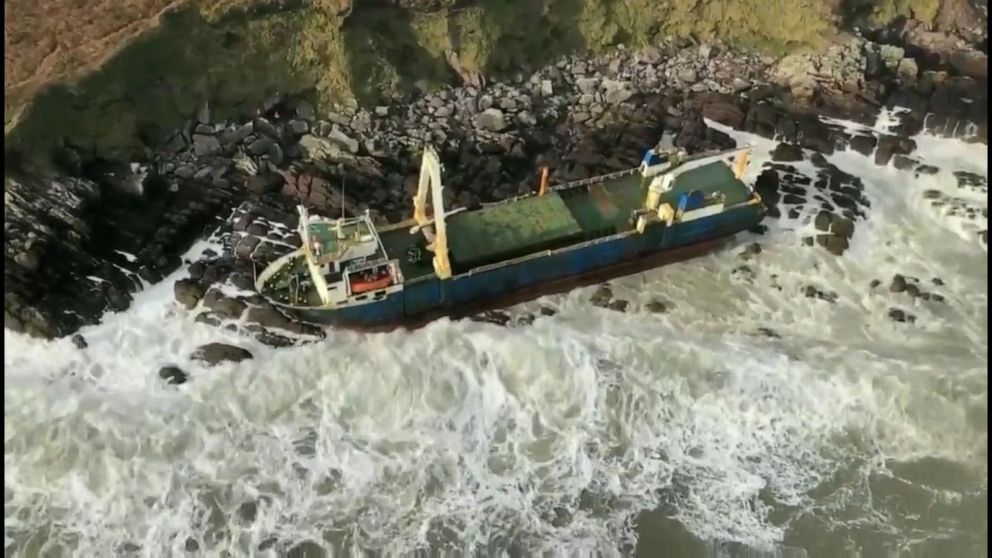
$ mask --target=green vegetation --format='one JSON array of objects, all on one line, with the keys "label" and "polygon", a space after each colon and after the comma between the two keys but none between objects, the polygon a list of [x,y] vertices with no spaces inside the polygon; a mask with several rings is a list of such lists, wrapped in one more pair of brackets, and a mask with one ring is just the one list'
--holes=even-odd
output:
[{"label": "green vegetation", "polygon": [[[323,0],[269,11],[248,3],[248,8],[216,10],[203,15],[193,7],[169,16],[159,29],[131,45],[97,72],[71,86],[59,86],[42,93],[15,129],[7,134],[7,145],[32,155],[46,154],[48,146],[64,140],[88,152],[123,158],[139,155],[140,139],[160,141],[207,101],[214,120],[248,114],[260,101],[276,92],[308,94],[320,110],[335,102],[379,102],[381,95],[411,87],[418,80],[434,86],[454,79],[443,56],[448,49],[458,53],[462,66],[496,78],[545,64],[565,53],[603,50],[622,42],[633,47],[651,44],[666,35],[693,35],[702,40],[719,39],[728,44],[777,53],[820,46],[835,26],[834,2],[812,0],[480,0],[432,12],[357,6],[342,21],[340,0]],[[879,19],[910,13],[921,19],[933,18],[938,0],[868,0]]]},{"label": "green vegetation", "polygon": [[873,18],[875,23],[885,23],[899,16],[905,16],[929,23],[934,20],[938,12],[940,0],[878,0],[875,4],[873,12]]}]

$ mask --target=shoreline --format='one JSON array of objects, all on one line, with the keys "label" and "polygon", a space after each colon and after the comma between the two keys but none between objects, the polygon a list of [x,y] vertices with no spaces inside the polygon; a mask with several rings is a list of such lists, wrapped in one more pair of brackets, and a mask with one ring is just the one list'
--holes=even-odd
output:
[{"label": "shoreline", "polygon": [[[803,159],[803,150],[825,154],[848,148],[873,156],[877,164],[916,168],[912,136],[926,129],[939,135],[969,132],[980,141],[987,141],[987,82],[928,68],[898,48],[855,39],[817,56],[797,55],[775,61],[713,44],[695,45],[675,40],[636,51],[621,49],[600,57],[568,56],[515,83],[453,86],[421,95],[409,104],[350,109],[319,116],[305,100],[273,97],[248,122],[211,122],[209,106],[143,162],[85,161],[68,149],[62,153],[63,176],[6,181],[5,327],[44,337],[61,337],[98,320],[106,309],[127,309],[132,293],[176,270],[185,249],[209,230],[238,233],[226,253],[202,265],[210,272],[199,278],[197,304],[216,282],[276,258],[286,245],[292,246],[292,206],[300,202],[323,214],[353,213],[371,209],[381,223],[407,218],[420,145],[429,141],[437,147],[445,165],[446,205],[467,206],[513,196],[535,187],[538,167],[548,165],[556,183],[632,166],[645,148],[663,138],[691,152],[734,145],[730,137],[706,125],[706,120],[783,142],[782,161]],[[821,165],[823,173],[853,185],[840,199],[831,194],[835,206],[817,243],[835,253],[842,253],[857,221],[867,216],[866,200],[858,199],[856,177],[840,177],[836,169]],[[883,106],[907,106],[891,137],[853,136],[818,117],[827,116],[862,122],[873,120]],[[791,173],[786,164],[758,179],[774,206]],[[829,68],[828,79],[812,72],[810,67]],[[967,94],[981,101],[953,101]],[[832,233],[834,221],[845,233]]]}]

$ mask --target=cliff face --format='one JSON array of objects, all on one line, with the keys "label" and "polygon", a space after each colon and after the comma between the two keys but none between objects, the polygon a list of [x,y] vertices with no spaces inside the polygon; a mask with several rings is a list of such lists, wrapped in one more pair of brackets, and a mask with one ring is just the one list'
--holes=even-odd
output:
[{"label": "cliff face", "polygon": [[141,160],[145,143],[164,139],[185,119],[207,108],[215,119],[244,114],[274,93],[305,93],[320,110],[333,103],[375,102],[381,98],[455,79],[454,65],[463,76],[508,76],[568,52],[600,50],[617,44],[644,45],[663,35],[689,35],[778,53],[823,45],[842,26],[862,15],[877,22],[903,14],[956,26],[974,11],[967,0],[631,0],[358,0],[353,6],[349,0],[141,0],[79,4],[61,0],[14,0],[6,3],[5,62],[5,131],[8,149],[44,158],[59,144],[69,144],[85,154]]}]

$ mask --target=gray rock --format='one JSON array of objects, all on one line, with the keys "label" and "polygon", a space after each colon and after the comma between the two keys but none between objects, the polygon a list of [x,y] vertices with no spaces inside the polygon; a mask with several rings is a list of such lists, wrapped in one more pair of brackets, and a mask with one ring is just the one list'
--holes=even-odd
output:
[{"label": "gray rock", "polygon": [[193,137],[193,143],[194,151],[197,156],[202,156],[215,153],[221,149],[221,143],[214,135],[194,134]]},{"label": "gray rock", "polygon": [[533,126],[537,124],[536,118],[527,111],[521,111],[517,116],[517,120],[524,126]]},{"label": "gray rock", "polygon": [[190,355],[190,359],[203,361],[212,366],[226,361],[233,362],[239,362],[244,360],[253,358],[252,353],[243,348],[227,344],[214,342],[199,347]]},{"label": "gray rock", "polygon": [[504,130],[507,126],[503,112],[495,108],[488,108],[478,115],[477,115],[475,123],[477,127],[487,130],[497,132]]},{"label": "gray rock", "polygon": [[389,107],[387,106],[379,106],[375,107],[375,113],[377,116],[384,117],[389,115]]},{"label": "gray rock", "polygon": [[198,121],[202,124],[206,124],[210,123],[210,114],[209,103],[206,101],[204,101],[197,113],[197,117]]},{"label": "gray rock", "polygon": [[196,169],[190,165],[181,165],[176,169],[174,174],[180,178],[187,179],[193,178],[196,173]]},{"label": "gray rock", "polygon": [[551,97],[554,92],[553,84],[551,80],[542,80],[540,84],[540,91],[542,96],[547,97]]},{"label": "gray rock", "polygon": [[652,65],[657,65],[662,59],[662,52],[657,46],[649,46],[642,50],[639,59],[643,62]]},{"label": "gray rock", "polygon": [[278,143],[273,142],[269,147],[267,154],[272,165],[278,166],[281,165],[284,159],[284,155],[283,151],[281,147]]},{"label": "gray rock", "polygon": [[80,334],[76,334],[71,337],[72,342],[78,349],[82,350],[87,348],[88,344],[84,337]]},{"label": "gray rock", "polygon": [[253,133],[254,127],[253,122],[248,122],[234,129],[228,134],[222,135],[221,139],[223,144],[236,143],[242,143],[247,137]]},{"label": "gray rock", "polygon": [[340,130],[335,128],[328,134],[327,139],[351,153],[357,153],[359,149],[359,142],[356,140],[350,137]]},{"label": "gray rock", "polygon": [[691,68],[686,68],[679,71],[678,76],[679,80],[686,83],[695,83],[697,79],[697,75],[696,71]]},{"label": "gray rock", "polygon": [[451,105],[445,105],[437,108],[434,113],[434,116],[441,118],[449,117],[453,114],[454,110]]},{"label": "gray rock", "polygon": [[709,59],[712,53],[712,46],[708,44],[701,44],[698,49],[698,53],[701,58],[705,60]]},{"label": "gray rock", "polygon": [[274,139],[278,139],[278,130],[271,122],[264,118],[259,117],[254,120],[254,130],[259,133]]},{"label": "gray rock", "polygon": [[633,92],[625,88],[611,91],[606,94],[604,99],[607,104],[619,104],[625,102],[633,96]]},{"label": "gray rock", "polygon": [[595,100],[595,96],[591,93],[587,93],[581,95],[578,102],[582,105],[588,105],[592,104]]},{"label": "gray rock", "polygon": [[595,78],[581,78],[576,81],[576,85],[581,93],[588,94],[594,92],[598,85],[599,80]]},{"label": "gray rock", "polygon": [[247,148],[247,152],[252,155],[259,156],[267,153],[272,145],[275,143],[272,138],[263,136],[250,143]]},{"label": "gray rock", "polygon": [[913,83],[915,81],[918,75],[919,71],[916,61],[911,58],[903,58],[899,63],[896,70],[898,75],[902,78]]},{"label": "gray rock", "polygon": [[289,124],[289,128],[292,133],[297,136],[301,136],[309,132],[310,127],[308,122],[303,120],[292,120]]},{"label": "gray rock", "polygon": [[323,137],[327,137],[328,133],[329,135],[333,129],[333,125],[329,122],[322,120],[317,122],[316,126],[314,128],[314,133],[318,136]]}]

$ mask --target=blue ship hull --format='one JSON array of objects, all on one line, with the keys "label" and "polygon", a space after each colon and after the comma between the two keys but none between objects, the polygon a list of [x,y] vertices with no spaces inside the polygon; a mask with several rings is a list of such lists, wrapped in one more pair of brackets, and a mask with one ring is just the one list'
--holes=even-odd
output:
[{"label": "blue ship hull", "polygon": [[705,252],[715,247],[716,241],[727,238],[760,222],[764,213],[761,203],[737,206],[718,214],[666,227],[662,224],[650,226],[642,233],[633,232],[606,237],[557,250],[529,256],[480,268],[441,281],[433,275],[405,283],[402,290],[368,303],[331,309],[296,309],[292,311],[299,319],[315,323],[362,329],[386,329],[402,325],[418,325],[444,315],[459,317],[484,309],[505,306],[564,289],[555,289],[566,282],[572,287],[579,283],[625,275]]}]

